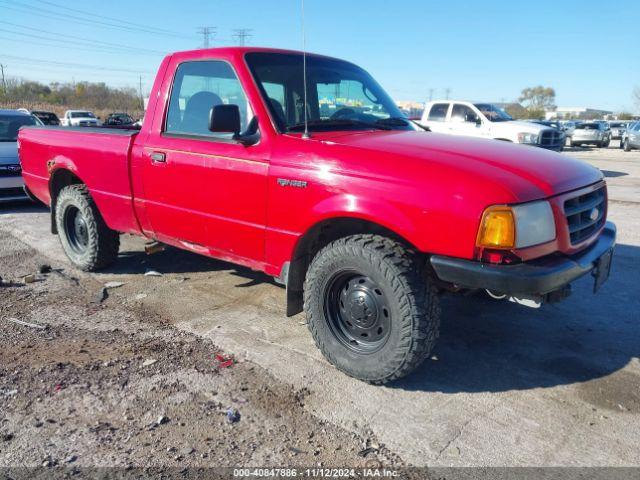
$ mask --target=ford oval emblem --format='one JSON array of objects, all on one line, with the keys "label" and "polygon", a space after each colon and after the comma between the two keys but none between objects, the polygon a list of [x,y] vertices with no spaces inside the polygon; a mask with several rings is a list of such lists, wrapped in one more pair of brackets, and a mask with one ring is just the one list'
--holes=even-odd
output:
[{"label": "ford oval emblem", "polygon": [[590,212],[589,216],[590,220],[595,221],[597,220],[600,214],[600,212],[598,208],[593,208]]}]

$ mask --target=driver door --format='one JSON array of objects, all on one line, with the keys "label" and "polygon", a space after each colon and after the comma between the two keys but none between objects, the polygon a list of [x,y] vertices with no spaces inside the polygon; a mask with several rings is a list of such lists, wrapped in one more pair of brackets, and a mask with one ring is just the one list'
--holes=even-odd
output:
[{"label": "driver door", "polygon": [[450,117],[451,129],[455,130],[456,134],[461,135],[475,137],[483,137],[483,129],[482,120],[476,112],[468,106],[463,104],[455,103],[452,108]]},{"label": "driver door", "polygon": [[196,251],[234,259],[264,260],[268,160],[268,151],[263,141],[249,147],[232,140],[231,135],[211,133],[208,128],[209,114],[214,105],[235,104],[240,108],[243,129],[254,116],[242,86],[231,65],[222,60],[186,61],[174,67],[176,72],[163,127],[159,133],[152,132],[145,143],[141,167],[145,209],[155,238],[173,244],[179,244]]}]

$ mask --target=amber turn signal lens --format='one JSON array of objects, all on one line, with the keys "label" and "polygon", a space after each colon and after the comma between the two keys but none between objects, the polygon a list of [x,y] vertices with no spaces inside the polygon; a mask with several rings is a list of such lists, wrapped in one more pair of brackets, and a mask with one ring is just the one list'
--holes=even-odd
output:
[{"label": "amber turn signal lens", "polygon": [[515,244],[515,222],[513,213],[510,207],[503,206],[487,208],[483,214],[477,241],[477,246],[482,247],[504,249],[514,248]]}]

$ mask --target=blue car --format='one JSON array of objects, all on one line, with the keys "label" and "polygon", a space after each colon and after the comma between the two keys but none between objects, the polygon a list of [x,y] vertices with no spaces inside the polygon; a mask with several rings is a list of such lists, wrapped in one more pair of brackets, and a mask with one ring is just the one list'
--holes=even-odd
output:
[{"label": "blue car", "polygon": [[27,198],[24,188],[24,184],[21,173],[21,166],[18,158],[17,141],[18,132],[21,126],[25,126],[42,125],[42,122],[30,114],[14,110],[0,110],[0,203],[5,202],[19,200],[23,200]]}]

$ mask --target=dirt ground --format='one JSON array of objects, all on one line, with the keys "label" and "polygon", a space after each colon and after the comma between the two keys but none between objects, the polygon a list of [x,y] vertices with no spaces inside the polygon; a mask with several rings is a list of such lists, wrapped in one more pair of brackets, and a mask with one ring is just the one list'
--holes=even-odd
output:
[{"label": "dirt ground", "polygon": [[[305,409],[306,388],[297,390],[274,379],[266,370],[248,361],[237,362],[206,339],[175,329],[158,313],[118,294],[118,287],[103,291],[103,285],[90,277],[55,267],[50,273],[36,273],[48,262],[32,249],[4,232],[0,232],[0,271],[3,281],[0,291],[0,466],[55,467],[184,467],[256,465],[331,466],[402,465],[402,461],[371,437],[365,438],[333,426],[310,415]],[[24,283],[24,276],[34,274],[33,282]]]}]

